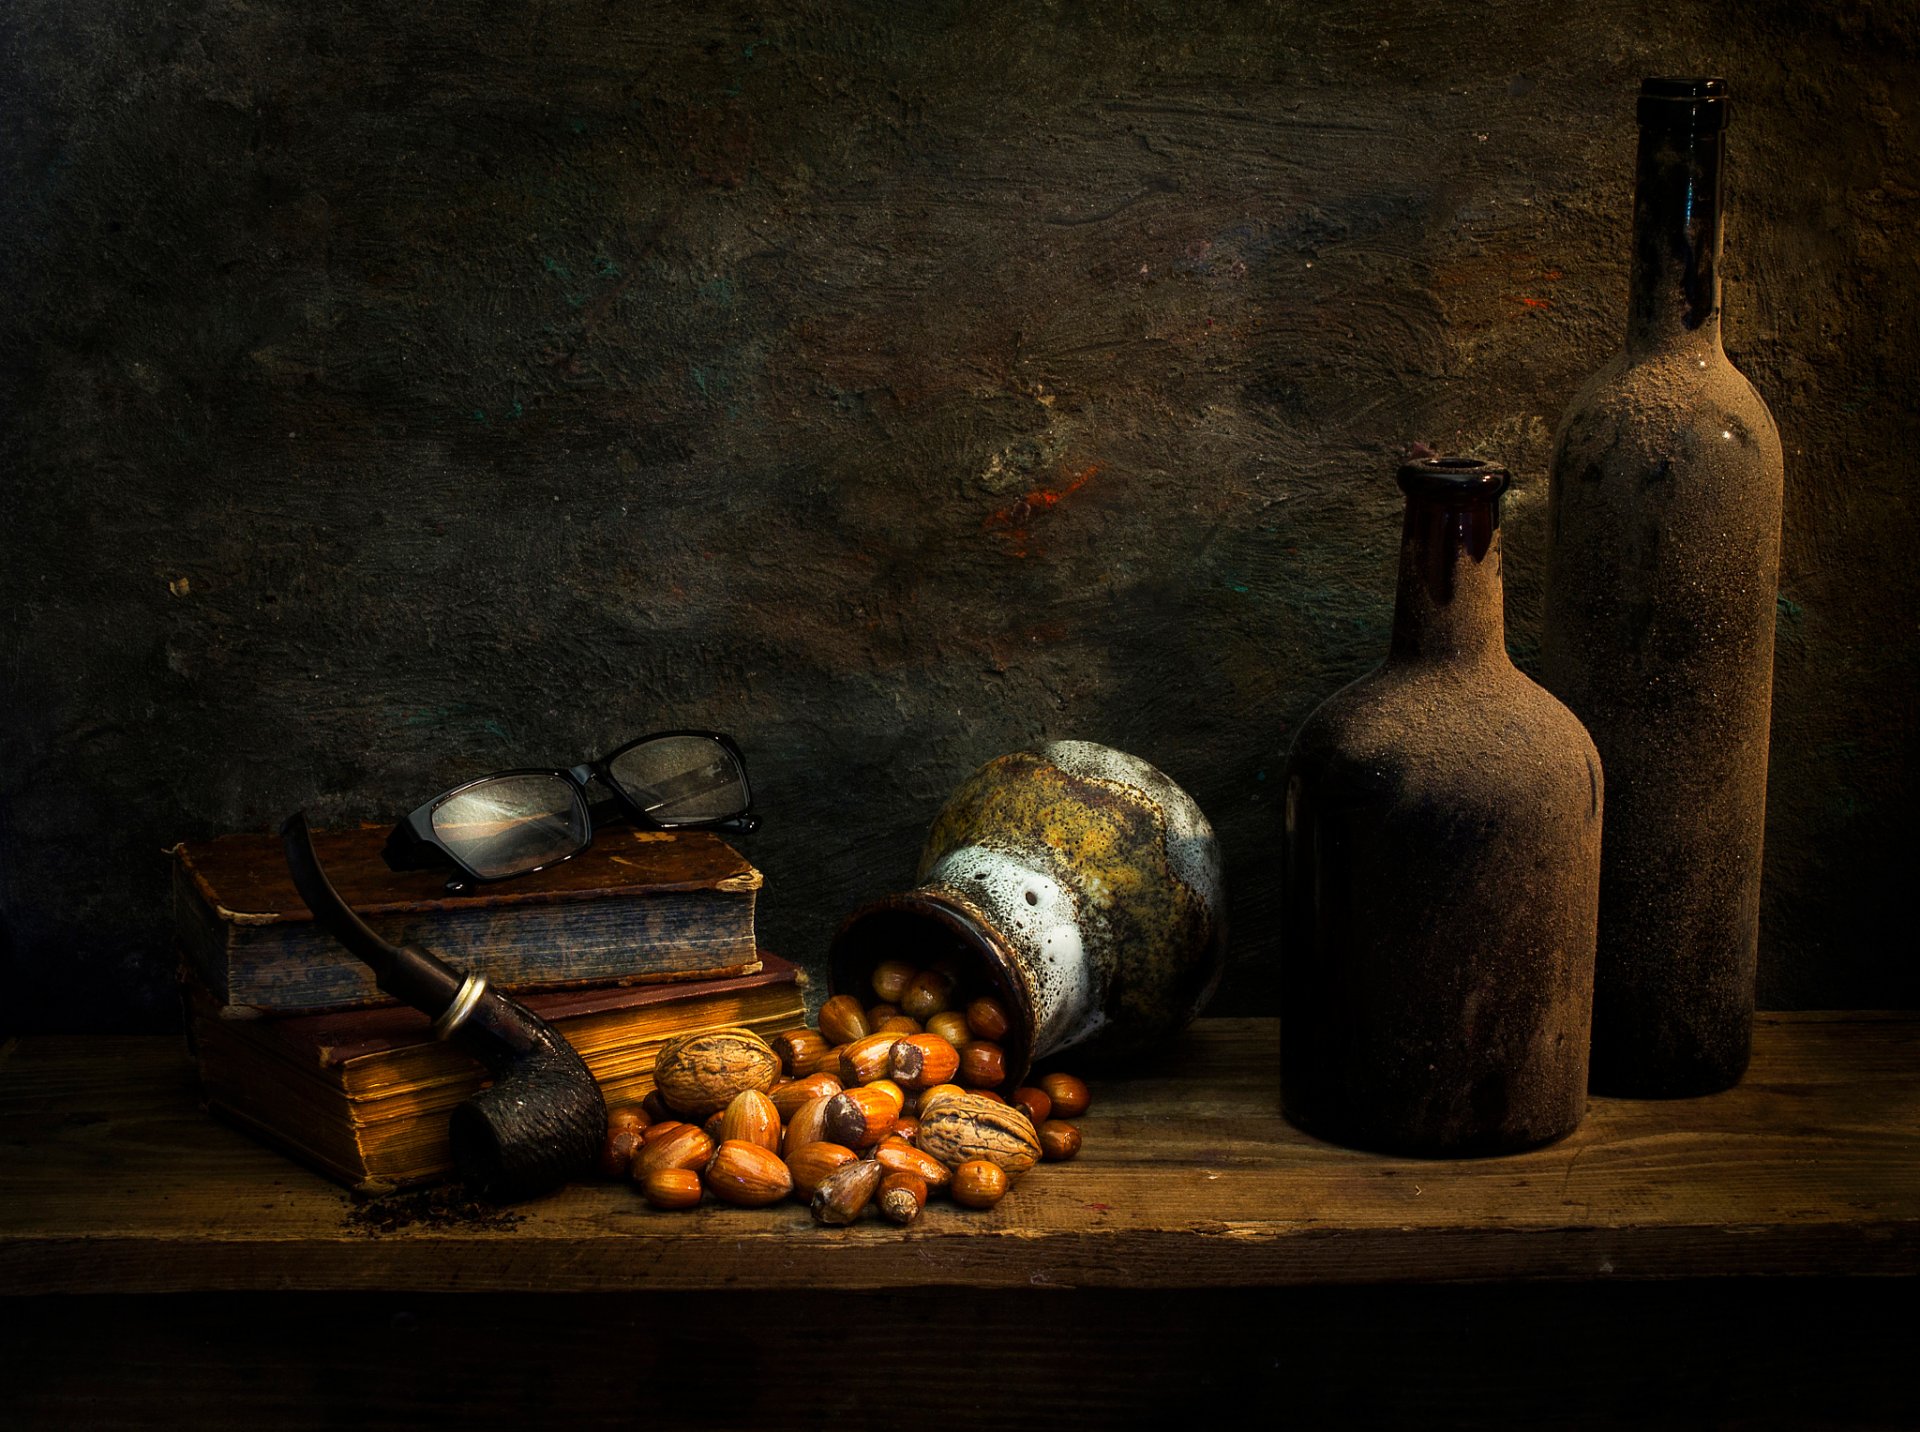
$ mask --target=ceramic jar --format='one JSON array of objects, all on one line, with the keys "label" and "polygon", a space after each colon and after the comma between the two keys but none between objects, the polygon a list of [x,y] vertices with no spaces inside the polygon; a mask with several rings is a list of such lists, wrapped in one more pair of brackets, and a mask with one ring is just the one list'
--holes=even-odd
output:
[{"label": "ceramic jar", "polygon": [[1224,964],[1225,930],[1221,856],[1212,828],[1190,796],[1148,762],[1108,747],[1084,741],[1058,741],[999,757],[977,770],[955,791],[936,818],[920,855],[914,889],[875,900],[848,916],[829,949],[832,988],[870,999],[868,982],[876,963],[895,958],[926,965],[945,960],[992,989],[1008,1011],[1012,1026],[1003,1042],[1010,1085],[1019,1082],[1034,1061],[1072,1049],[1091,1057],[1140,1053],[1183,1027],[1210,998]]}]

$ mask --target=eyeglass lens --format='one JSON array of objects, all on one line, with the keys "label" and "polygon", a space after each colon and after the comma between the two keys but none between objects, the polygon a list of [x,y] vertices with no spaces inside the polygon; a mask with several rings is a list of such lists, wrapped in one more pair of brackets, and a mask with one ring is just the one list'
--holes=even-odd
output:
[{"label": "eyeglass lens", "polygon": [[744,773],[726,747],[706,736],[668,736],[649,740],[616,755],[606,769],[625,795],[660,824],[685,824],[723,820],[741,814],[749,805]]},{"label": "eyeglass lens", "polygon": [[589,812],[575,787],[565,779],[545,774],[495,777],[463,790],[435,808],[432,817],[433,830],[442,843],[477,874],[490,879],[532,870],[581,851],[589,841]]}]

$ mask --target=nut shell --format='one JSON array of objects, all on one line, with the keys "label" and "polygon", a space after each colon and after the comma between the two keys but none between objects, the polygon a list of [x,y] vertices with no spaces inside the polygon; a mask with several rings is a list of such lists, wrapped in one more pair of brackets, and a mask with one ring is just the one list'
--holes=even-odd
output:
[{"label": "nut shell", "polygon": [[964,1013],[957,1011],[947,1011],[934,1015],[925,1021],[925,1032],[945,1039],[957,1048],[975,1037],[971,1030]]},{"label": "nut shell", "polygon": [[650,1173],[638,1181],[639,1188],[648,1203],[657,1209],[682,1209],[695,1206],[701,1201],[703,1187],[699,1173],[690,1169],[663,1169]]},{"label": "nut shell", "polygon": [[960,1052],[949,1041],[936,1034],[918,1033],[899,1040],[891,1048],[891,1071],[894,1079],[908,1089],[927,1089],[952,1081],[960,1065]]},{"label": "nut shell", "polygon": [[976,1159],[962,1163],[956,1170],[948,1191],[954,1201],[966,1207],[981,1209],[991,1208],[1004,1197],[1011,1184],[1006,1171],[990,1160]]},{"label": "nut shell", "polygon": [[895,1171],[884,1175],[879,1188],[878,1202],[883,1216],[895,1224],[904,1225],[911,1223],[917,1217],[927,1201],[927,1184],[913,1173]]},{"label": "nut shell", "polygon": [[810,1144],[829,1140],[825,1131],[828,1111],[838,1094],[816,1097],[800,1107],[790,1118],[783,1139],[783,1152],[789,1157]]},{"label": "nut shell", "polygon": [[1020,1109],[978,1094],[960,1093],[940,1098],[930,1109],[923,1107],[917,1141],[920,1148],[953,1169],[972,1160],[988,1160],[1011,1175],[1025,1172],[1040,1160],[1042,1152],[1037,1133],[1028,1117]]},{"label": "nut shell", "polygon": [[650,1174],[668,1169],[700,1169],[712,1157],[716,1143],[700,1126],[681,1124],[662,1136],[647,1143],[633,1155],[632,1174],[634,1181],[641,1182]]},{"label": "nut shell", "polygon": [[1049,1096],[1042,1090],[1033,1086],[1023,1086],[1015,1090],[1009,1102],[1025,1111],[1037,1128],[1050,1117],[1052,1104]]},{"label": "nut shell", "polygon": [[785,1198],[793,1186],[792,1174],[780,1158],[761,1144],[740,1140],[732,1140],[720,1144],[705,1167],[704,1180],[707,1188],[722,1201],[742,1207],[764,1207]]},{"label": "nut shell", "polygon": [[866,1085],[890,1075],[892,1051],[902,1036],[890,1033],[874,1033],[853,1041],[842,1052],[839,1075],[845,1086]]},{"label": "nut shell", "polygon": [[944,1162],[900,1139],[889,1136],[876,1147],[874,1158],[890,1173],[910,1173],[918,1177],[931,1188],[943,1187],[950,1181],[951,1172]]},{"label": "nut shell", "polygon": [[781,1118],[774,1101],[767,1095],[755,1090],[744,1090],[727,1105],[721,1119],[720,1142],[743,1141],[755,1144],[777,1155],[780,1146]]},{"label": "nut shell", "polygon": [[965,1017],[974,1038],[998,1043],[1005,1039],[1012,1024],[1003,1005],[991,996],[982,996],[972,1001],[966,1008]]},{"label": "nut shell", "polygon": [[810,1200],[820,1183],[833,1171],[857,1160],[858,1156],[852,1149],[825,1141],[817,1141],[806,1145],[788,1156],[786,1162],[791,1176],[793,1193],[804,1200]]},{"label": "nut shell", "polygon": [[825,1052],[829,1044],[817,1031],[803,1027],[775,1034],[768,1042],[790,1076],[799,1077],[803,1067]]},{"label": "nut shell", "polygon": [[1063,1120],[1047,1120],[1039,1125],[1037,1132],[1044,1159],[1048,1161],[1063,1161],[1073,1158],[1079,1151],[1082,1145],[1082,1135],[1075,1125]]},{"label": "nut shell", "polygon": [[875,994],[882,1002],[896,1004],[907,987],[918,972],[917,967],[903,960],[894,959],[881,962],[874,970],[871,977],[871,986]]},{"label": "nut shell", "polygon": [[770,1096],[780,1117],[789,1121],[805,1103],[817,1098],[828,1098],[840,1092],[843,1086],[836,1075],[829,1073],[817,1073],[797,1079],[772,1091]]},{"label": "nut shell", "polygon": [[655,1087],[669,1107],[684,1118],[702,1120],[725,1108],[737,1094],[749,1089],[765,1093],[782,1073],[781,1060],[765,1041],[748,1029],[711,1031],[669,1040],[661,1048],[654,1069]]},{"label": "nut shell", "polygon": [[813,1217],[822,1224],[841,1226],[853,1223],[874,1195],[884,1175],[880,1165],[871,1160],[857,1160],[832,1171],[816,1188],[810,1204]]},{"label": "nut shell", "polygon": [[1040,1087],[1052,1100],[1052,1116],[1067,1119],[1077,1118],[1086,1112],[1091,1102],[1091,1095],[1088,1085],[1078,1077],[1070,1074],[1055,1072],[1045,1076],[1038,1081]]},{"label": "nut shell", "polygon": [[995,1088],[1005,1083],[1008,1076],[1005,1054],[1000,1046],[990,1041],[979,1039],[968,1043],[959,1049],[959,1067],[958,1082],[970,1088]]},{"label": "nut shell", "polygon": [[824,1123],[824,1133],[829,1140],[858,1150],[873,1146],[890,1132],[900,1106],[886,1090],[870,1087],[847,1089],[829,1100]]},{"label": "nut shell", "polygon": [[818,1018],[819,1031],[830,1045],[837,1046],[863,1038],[871,1032],[865,1009],[850,995],[834,995],[822,1005]]},{"label": "nut shell", "polygon": [[636,1125],[626,1125],[619,1127],[610,1127],[601,1149],[599,1165],[602,1173],[608,1177],[619,1179],[629,1177],[633,1155],[644,1141],[644,1128]]}]

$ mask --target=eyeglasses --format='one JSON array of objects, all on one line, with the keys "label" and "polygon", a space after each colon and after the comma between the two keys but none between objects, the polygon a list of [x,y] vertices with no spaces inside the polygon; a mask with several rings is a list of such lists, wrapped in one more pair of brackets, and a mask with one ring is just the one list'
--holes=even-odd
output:
[{"label": "eyeglasses", "polygon": [[[710,732],[672,731],[643,736],[601,759],[569,769],[518,769],[495,773],[448,790],[417,808],[394,827],[382,854],[389,869],[424,869],[451,863],[460,874],[448,883],[493,881],[533,872],[575,856],[591,844],[593,828],[626,819],[657,830],[716,828],[743,833],[757,828],[743,758],[731,738]],[[589,805],[586,791],[597,779],[615,799]]]}]

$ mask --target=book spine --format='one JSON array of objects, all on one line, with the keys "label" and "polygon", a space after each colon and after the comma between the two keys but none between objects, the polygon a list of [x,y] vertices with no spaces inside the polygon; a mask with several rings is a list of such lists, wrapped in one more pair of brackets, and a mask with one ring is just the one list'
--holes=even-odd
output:
[{"label": "book spine", "polygon": [[[516,992],[588,984],[731,975],[758,967],[752,889],[657,892],[640,898],[418,913],[367,921],[392,943],[421,945],[459,969],[480,974],[499,987]],[[207,960],[205,948],[190,952],[190,962],[204,984],[229,1013],[316,1011],[389,1003],[370,971],[316,926],[306,922],[245,926],[222,921],[227,930],[219,959]]]}]

